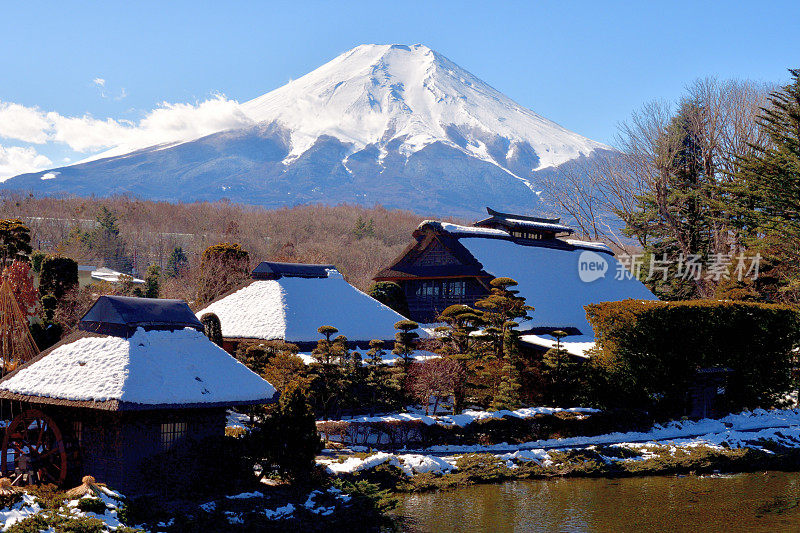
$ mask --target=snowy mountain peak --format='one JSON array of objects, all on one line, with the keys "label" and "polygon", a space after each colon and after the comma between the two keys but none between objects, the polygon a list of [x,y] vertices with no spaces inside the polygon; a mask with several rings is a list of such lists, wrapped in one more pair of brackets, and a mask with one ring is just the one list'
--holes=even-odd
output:
[{"label": "snowy mountain peak", "polygon": [[372,143],[382,148],[395,139],[403,140],[401,152],[409,154],[438,141],[457,147],[470,155],[499,165],[509,171],[507,160],[515,156],[515,151],[533,151],[538,156],[530,171],[556,165],[606,147],[572,132],[518,104],[443,56],[423,45],[385,45],[365,44],[348,51],[306,75],[262,96],[241,105],[244,113],[256,122],[279,122],[291,130],[292,158],[301,155],[323,134],[353,143],[354,151]]},{"label": "snowy mountain peak", "polygon": [[579,168],[582,157],[593,158],[609,148],[572,132],[522,106],[425,45],[364,45],[349,50],[304,76],[244,104],[220,98],[204,103],[203,120],[188,127],[173,128],[168,122],[148,136],[135,136],[111,149],[69,166],[16,176],[0,184],[0,188],[56,194],[98,195],[129,194],[145,198],[179,201],[216,200],[223,197],[236,201],[275,207],[308,203],[349,203],[407,209],[430,215],[472,217],[482,214],[486,205],[501,206],[504,211],[533,214],[547,208],[540,195],[546,183],[567,167]]}]

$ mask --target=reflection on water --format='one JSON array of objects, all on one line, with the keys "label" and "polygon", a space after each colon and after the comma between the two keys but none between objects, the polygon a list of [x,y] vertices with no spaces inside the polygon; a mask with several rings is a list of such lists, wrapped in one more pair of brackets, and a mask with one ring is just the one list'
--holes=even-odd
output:
[{"label": "reflection on water", "polygon": [[474,486],[452,491],[405,495],[396,514],[405,517],[405,530],[416,532],[517,532],[540,531],[580,532],[643,531],[800,531],[800,473],[767,472],[726,476],[651,477],[616,479],[564,479],[508,482],[503,484]]}]

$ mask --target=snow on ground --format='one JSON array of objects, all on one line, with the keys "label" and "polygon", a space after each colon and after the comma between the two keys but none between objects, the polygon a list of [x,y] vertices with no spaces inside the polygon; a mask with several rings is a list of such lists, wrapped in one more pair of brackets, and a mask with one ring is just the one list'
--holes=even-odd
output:
[{"label": "snow on ground", "polygon": [[598,413],[598,409],[581,407],[567,408],[533,407],[528,407],[512,411],[508,410],[489,411],[475,410],[466,410],[456,415],[428,415],[416,413],[395,413],[371,417],[367,416],[355,417],[344,421],[351,422],[385,422],[406,421],[421,422],[427,425],[437,424],[445,426],[457,426],[464,427],[479,420],[496,419],[507,417],[519,418],[523,419],[543,415],[559,413],[572,413],[585,414]]},{"label": "snow on ground", "polygon": [[328,471],[336,474],[345,473],[350,473],[375,467],[386,462],[393,466],[401,466],[397,458],[392,454],[377,452],[366,459],[362,459],[357,457],[349,457],[340,463],[331,461],[327,466]]},{"label": "snow on ground", "polygon": [[234,495],[229,495],[225,497],[228,499],[244,499],[261,498],[265,497],[263,493],[254,491],[255,492],[246,492]]},{"label": "snow on ground", "polygon": [[[319,516],[329,516],[337,510],[348,506],[352,497],[341,490],[334,487],[311,491],[303,503],[294,503],[288,502],[275,508],[264,508],[264,494],[256,491],[224,496],[219,500],[211,501],[198,505],[199,509],[211,514],[218,510],[220,500],[228,500],[231,504],[236,503],[235,511],[226,510],[222,511],[229,524],[243,524],[248,514],[262,514],[269,520],[282,520],[291,519],[299,506]],[[107,508],[104,513],[86,512],[79,510],[79,499],[65,500],[58,510],[43,510],[34,496],[25,492],[21,493],[22,500],[10,507],[0,508],[0,531],[6,531],[17,522],[38,514],[47,520],[58,517],[62,519],[87,517],[99,519],[104,525],[103,533],[110,533],[129,524],[123,524],[118,517],[118,512],[122,505],[124,497],[109,490],[116,497],[100,494],[99,498]],[[137,530],[158,532],[175,526],[175,519],[171,518],[165,521],[154,523],[154,529],[149,529],[144,525],[136,525]],[[80,499],[97,499],[87,495]],[[53,532],[52,528],[43,531]]]},{"label": "snow on ground", "polygon": [[249,426],[250,416],[246,414],[239,413],[229,410],[227,413],[226,427],[236,427],[248,430]]},{"label": "snow on ground", "polygon": [[455,469],[454,463],[443,458],[421,454],[398,454],[378,452],[363,459],[358,457],[349,457],[341,462],[331,459],[319,459],[317,462],[325,467],[328,472],[337,475],[356,472],[370,469],[385,463],[400,468],[406,475],[411,476],[418,473],[442,473],[449,472]]},{"label": "snow on ground", "polygon": [[316,460],[333,474],[351,473],[371,468],[387,462],[400,468],[408,475],[420,472],[445,473],[455,469],[456,455],[474,453],[491,453],[511,466],[516,462],[534,461],[545,466],[553,464],[548,452],[573,448],[592,448],[603,445],[627,448],[639,452],[642,456],[615,460],[642,460],[653,456],[652,449],[658,446],[670,446],[673,454],[677,448],[704,446],[715,448],[738,448],[747,447],[761,449],[764,441],[774,442],[789,448],[800,448],[800,409],[772,410],[757,409],[727,416],[720,419],[706,419],[695,421],[672,422],[664,426],[656,424],[649,432],[611,433],[597,436],[539,440],[516,445],[504,443],[489,445],[446,445],[434,446],[411,453],[409,449],[395,454],[377,452],[365,458],[350,457],[340,461],[325,458]]},{"label": "snow on ground", "polygon": [[139,328],[129,339],[110,336],[98,337],[85,337],[57,348],[41,359],[22,369],[1,384],[0,389],[21,394],[73,400],[103,401],[112,400],[148,405],[190,403],[205,403],[268,400],[274,396],[276,391],[271,385],[209,340],[203,333],[190,328],[174,331],[149,331]]},{"label": "snow on ground", "polygon": [[[95,518],[105,523],[105,532],[114,531],[123,525],[118,518],[118,512],[121,505],[122,497],[109,489],[108,494],[114,494],[114,498],[104,493],[96,496],[84,496],[80,499],[99,499],[107,507],[104,513],[87,512],[81,511],[78,507],[79,499],[65,501],[60,508],[54,511],[50,510],[44,512],[34,496],[26,492],[22,492],[22,500],[10,507],[0,509],[0,530],[7,531],[15,524],[29,517],[42,513],[47,518],[54,514],[63,517],[79,518],[84,517]],[[51,528],[43,531],[55,531]]]},{"label": "snow on ground", "polygon": [[41,507],[36,503],[34,497],[26,493],[23,496],[23,500],[11,506],[11,508],[5,508],[0,511],[0,521],[3,525],[3,532],[9,529],[13,524],[22,520],[41,511]]},{"label": "snow on ground", "polygon": [[295,506],[291,503],[286,504],[273,510],[267,509],[264,510],[264,513],[267,519],[273,520],[284,519],[289,517],[295,512]]},{"label": "snow on ground", "polygon": [[322,338],[317,330],[320,326],[330,325],[335,327],[351,341],[368,341],[374,339],[393,339],[395,334],[394,324],[405,318],[348,283],[337,270],[328,270],[328,276],[324,278],[283,277],[277,280],[255,280],[245,287],[213,303],[197,313],[198,317],[210,312],[220,317],[223,337],[269,340],[281,339],[290,342],[311,342]]},{"label": "snow on ground", "polygon": [[[561,340],[561,348],[569,354],[575,356],[583,358],[588,358],[585,352],[595,347],[595,343],[593,340],[575,341]],[[557,348],[557,342],[553,339],[549,339],[535,335],[523,335],[519,337],[521,341],[532,345],[542,347],[546,349]],[[583,338],[584,336],[566,337],[566,339],[575,338]]]},{"label": "snow on ground", "polygon": [[524,443],[519,445],[511,445],[504,443],[489,445],[438,445],[425,449],[429,452],[444,453],[506,452],[513,448],[522,449],[557,448],[612,444],[624,442],[643,442],[705,437],[710,441],[742,438],[742,431],[750,431],[771,428],[800,427],[800,409],[775,410],[769,411],[758,409],[737,414],[732,414],[720,419],[704,419],[697,421],[673,421],[663,426],[657,424],[648,432],[618,432],[589,437],[571,437],[559,439],[546,439]]}]

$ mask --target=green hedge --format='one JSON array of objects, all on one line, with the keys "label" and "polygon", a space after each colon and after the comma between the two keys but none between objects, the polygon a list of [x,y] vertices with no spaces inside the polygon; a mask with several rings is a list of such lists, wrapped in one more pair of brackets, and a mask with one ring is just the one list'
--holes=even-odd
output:
[{"label": "green hedge", "polygon": [[777,406],[792,388],[792,351],[798,344],[800,317],[795,309],[781,305],[745,302],[704,300],[676,302],[624,301],[586,305],[587,316],[594,329],[597,346],[587,370],[589,386],[596,401],[602,407],[644,407],[670,415],[679,414],[687,407],[687,391],[698,369],[718,367],[731,369],[725,394],[722,399],[724,407],[730,410]]}]

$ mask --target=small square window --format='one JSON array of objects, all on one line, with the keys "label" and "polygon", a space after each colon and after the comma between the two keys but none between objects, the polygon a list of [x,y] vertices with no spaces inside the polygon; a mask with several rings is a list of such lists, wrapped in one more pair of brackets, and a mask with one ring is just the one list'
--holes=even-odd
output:
[{"label": "small square window", "polygon": [[186,436],[187,428],[187,424],[184,422],[170,422],[161,424],[161,444],[163,450],[170,450],[178,441]]}]

